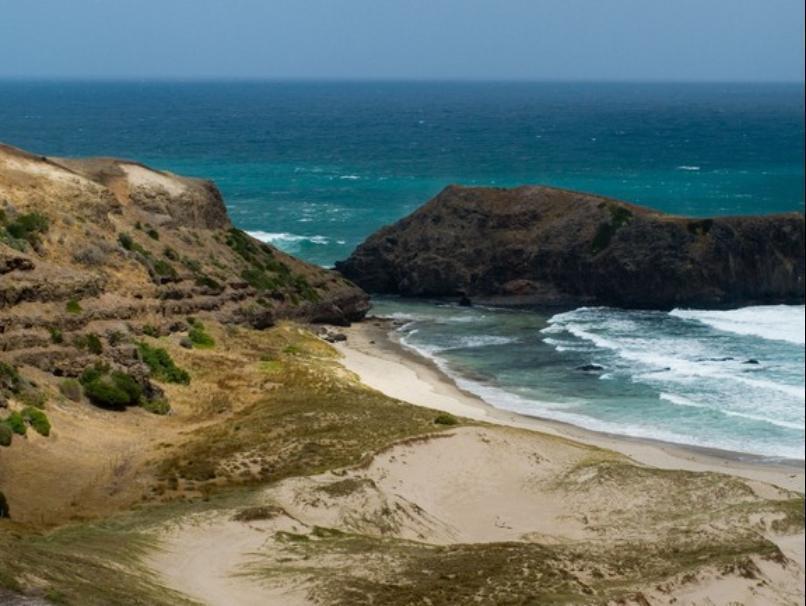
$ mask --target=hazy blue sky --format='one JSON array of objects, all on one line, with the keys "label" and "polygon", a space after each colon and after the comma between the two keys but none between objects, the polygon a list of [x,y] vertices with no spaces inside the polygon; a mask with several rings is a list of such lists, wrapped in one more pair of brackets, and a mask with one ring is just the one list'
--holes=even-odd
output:
[{"label": "hazy blue sky", "polygon": [[29,77],[155,77],[308,78],[593,79],[718,80],[803,80],[804,65],[804,0],[119,0],[0,0],[0,76]]}]

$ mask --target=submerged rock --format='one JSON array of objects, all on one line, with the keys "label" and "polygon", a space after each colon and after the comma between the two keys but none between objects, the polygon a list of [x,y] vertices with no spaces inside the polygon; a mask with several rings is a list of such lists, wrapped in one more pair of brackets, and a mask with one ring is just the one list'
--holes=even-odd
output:
[{"label": "submerged rock", "polygon": [[547,187],[526,186],[513,189],[450,186],[414,213],[370,236],[347,260],[337,263],[336,269],[369,292],[419,296],[467,297],[482,302],[543,304],[548,305],[604,305],[667,310],[676,306],[718,307],[756,303],[802,303],[804,299],[804,215],[796,212],[773,215],[696,219],[674,216],[609,198]]}]

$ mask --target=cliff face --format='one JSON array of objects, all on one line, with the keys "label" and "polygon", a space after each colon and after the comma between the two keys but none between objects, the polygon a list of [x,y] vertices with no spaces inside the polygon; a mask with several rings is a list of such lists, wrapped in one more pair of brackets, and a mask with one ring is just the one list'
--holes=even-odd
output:
[{"label": "cliff face", "polygon": [[798,213],[758,216],[693,219],[673,216],[608,198],[545,187],[526,186],[513,189],[469,188],[450,186],[415,212],[395,224],[379,230],[358,247],[348,259],[337,264],[337,270],[370,292],[420,296],[462,296],[493,301],[561,305],[589,304],[664,309],[679,306],[713,307],[759,303],[802,303],[804,299],[804,216]]},{"label": "cliff face", "polygon": [[43,370],[72,377],[93,361],[93,352],[73,344],[86,342],[87,335],[98,336],[106,359],[124,365],[137,362],[130,343],[137,334],[165,334],[187,328],[186,317],[191,316],[264,328],[280,317],[341,324],[362,318],[368,308],[368,297],[358,288],[335,273],[298,260],[233,228],[219,192],[211,182],[180,177],[127,161],[111,159],[74,160],[40,157],[0,144],[0,362],[35,365]]}]

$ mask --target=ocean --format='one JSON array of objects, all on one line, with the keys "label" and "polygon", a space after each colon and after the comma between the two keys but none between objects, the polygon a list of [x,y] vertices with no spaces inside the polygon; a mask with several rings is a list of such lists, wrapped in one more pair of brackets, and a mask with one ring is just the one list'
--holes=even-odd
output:
[{"label": "ocean", "polygon": [[[130,157],[161,169],[213,179],[222,190],[235,225],[308,261],[327,266],[345,257],[374,229],[403,217],[450,183],[502,186],[539,183],[604,194],[675,213],[695,216],[804,211],[804,98],[801,84],[775,84],[324,82],[120,82],[0,81],[0,141],[42,154]],[[404,343],[435,360],[465,386],[501,407],[570,422],[593,429],[773,457],[804,458],[804,310],[801,305],[721,311],[677,310],[670,313],[589,308],[554,311],[454,307],[437,302],[378,299],[375,312],[407,320],[401,330]]]}]

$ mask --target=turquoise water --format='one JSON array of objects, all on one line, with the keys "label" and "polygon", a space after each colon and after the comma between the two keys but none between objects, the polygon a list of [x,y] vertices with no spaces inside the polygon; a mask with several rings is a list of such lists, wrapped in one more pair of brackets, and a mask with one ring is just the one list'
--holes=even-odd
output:
[{"label": "turquoise water", "polygon": [[[771,84],[347,83],[34,82],[0,81],[0,141],[43,154],[124,156],[167,170],[215,179],[236,225],[314,263],[328,265],[345,257],[371,232],[406,215],[450,183],[506,186],[539,183],[591,191],[686,215],[753,214],[804,209],[804,102],[802,85]],[[780,457],[803,458],[804,342],[780,337],[803,332],[803,307],[748,309],[723,317],[679,310],[673,314],[582,309],[559,315],[537,311],[463,310],[426,303],[377,302],[378,312],[416,315],[403,337],[498,405],[574,422],[591,428]],[[587,363],[602,366],[600,371],[576,370]],[[472,320],[442,321],[451,315]]]},{"label": "turquoise water", "polygon": [[315,262],[326,265],[345,257],[372,231],[407,214],[450,183],[501,185],[541,183],[601,193],[679,213],[693,215],[756,213],[804,209],[803,91],[801,85],[693,84],[409,83],[157,83],[0,82],[0,141],[45,154],[128,156],[172,171],[213,178],[222,189],[236,224]]},{"label": "turquoise water", "polygon": [[373,312],[404,322],[399,329],[402,344],[435,361],[463,387],[499,407],[574,424],[594,430],[780,458],[804,459],[804,306],[766,306],[724,311],[675,310],[671,312],[584,308],[561,313],[521,309],[469,308],[443,303],[377,298]]}]

